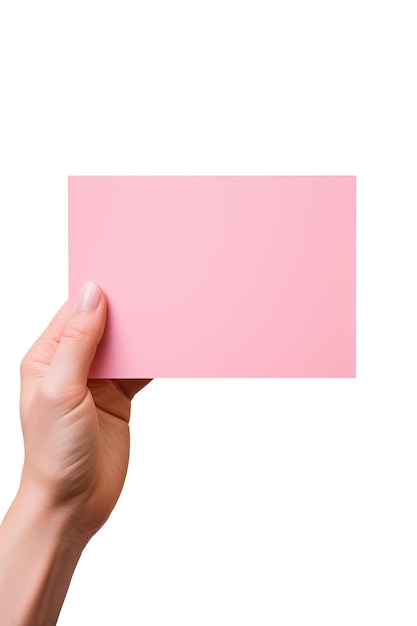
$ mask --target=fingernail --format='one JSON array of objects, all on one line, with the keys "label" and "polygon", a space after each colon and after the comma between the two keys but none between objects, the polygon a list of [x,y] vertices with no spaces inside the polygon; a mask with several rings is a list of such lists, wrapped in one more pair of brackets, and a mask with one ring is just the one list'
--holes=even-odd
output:
[{"label": "fingernail", "polygon": [[77,308],[79,309],[91,311],[96,310],[100,302],[101,296],[100,291],[96,284],[92,282],[86,282],[83,287],[80,293],[77,304]]}]

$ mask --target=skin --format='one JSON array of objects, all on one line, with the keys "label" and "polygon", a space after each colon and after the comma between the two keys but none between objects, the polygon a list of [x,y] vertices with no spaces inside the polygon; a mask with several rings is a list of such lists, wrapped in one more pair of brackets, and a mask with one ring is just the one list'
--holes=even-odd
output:
[{"label": "skin", "polygon": [[88,372],[105,328],[107,309],[105,295],[91,282],[85,288],[73,313],[68,310],[68,304],[64,305],[22,361],[20,408],[25,454],[19,490],[0,527],[0,626],[49,626],[56,623],[74,570],[84,548],[90,539],[105,523],[119,498],[127,472],[129,453],[129,421],[132,398],[152,379],[130,380],[88,380]]}]

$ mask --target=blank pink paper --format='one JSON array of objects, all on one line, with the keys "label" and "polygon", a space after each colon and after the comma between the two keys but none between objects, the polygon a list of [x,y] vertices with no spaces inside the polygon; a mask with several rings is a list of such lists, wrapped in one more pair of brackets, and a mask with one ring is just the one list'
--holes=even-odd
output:
[{"label": "blank pink paper", "polygon": [[106,294],[109,308],[106,331],[90,372],[91,377],[102,378],[223,377],[355,377],[355,276],[356,178],[351,176],[157,176],[119,177],[69,176],[69,295],[72,308],[84,281],[95,281]]}]

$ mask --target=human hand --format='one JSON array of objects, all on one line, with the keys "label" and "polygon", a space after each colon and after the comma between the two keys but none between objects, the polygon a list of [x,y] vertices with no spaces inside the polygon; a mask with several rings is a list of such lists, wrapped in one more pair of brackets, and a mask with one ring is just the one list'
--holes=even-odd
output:
[{"label": "human hand", "polygon": [[104,524],[119,497],[126,475],[129,453],[129,423],[131,400],[151,379],[129,380],[87,380],[89,370],[105,328],[107,308],[105,296],[94,283],[87,283],[80,295],[76,310],[68,317],[68,304],[63,306],[45,331],[23,359],[21,366],[21,418],[25,450],[25,457],[20,489],[39,492],[49,507],[71,509],[76,539],[84,543]]},{"label": "human hand", "polygon": [[94,283],[86,283],[74,312],[69,315],[68,304],[63,306],[42,335],[25,356],[21,365],[21,392],[20,403],[25,455],[19,490],[0,527],[0,623],[21,626],[52,626],[56,622],[74,570],[87,542],[108,518],[120,494],[126,474],[129,454],[129,423],[131,400],[151,379],[131,380],[88,380],[88,373],[105,327],[107,310],[105,296]]}]

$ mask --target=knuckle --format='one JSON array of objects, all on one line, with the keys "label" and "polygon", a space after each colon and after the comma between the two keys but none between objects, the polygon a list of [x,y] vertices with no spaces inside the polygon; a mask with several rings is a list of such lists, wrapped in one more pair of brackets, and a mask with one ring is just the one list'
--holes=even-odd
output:
[{"label": "knuckle", "polygon": [[37,387],[32,399],[32,404],[45,413],[49,413],[58,411],[59,413],[71,411],[73,407],[78,405],[86,394],[86,386],[77,382],[65,381],[65,379],[56,381],[51,380],[46,377]]},{"label": "knuckle", "polygon": [[29,369],[29,362],[28,357],[26,354],[22,360],[21,359],[20,366],[20,374],[23,379],[26,375]]},{"label": "knuckle", "polygon": [[31,378],[36,372],[36,367],[38,363],[31,352],[28,352],[23,358],[20,363],[20,377],[23,382],[26,379]]},{"label": "knuckle", "polygon": [[37,389],[33,399],[34,403],[38,406],[45,407],[56,407],[62,404],[63,400],[65,396],[65,391],[62,387],[58,385],[44,384],[40,384]]},{"label": "knuckle", "polygon": [[89,337],[89,327],[85,320],[78,318],[74,318],[68,326],[64,330],[61,337],[61,343],[67,341],[82,340]]}]

